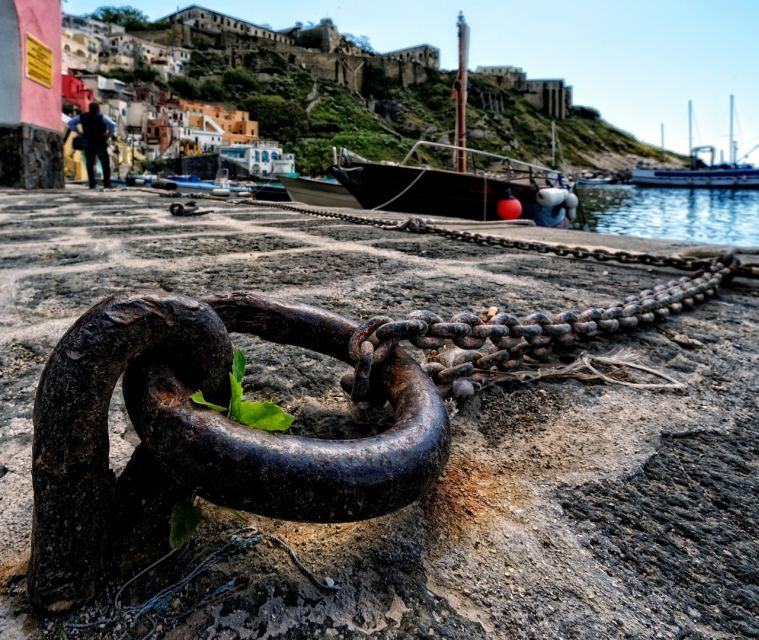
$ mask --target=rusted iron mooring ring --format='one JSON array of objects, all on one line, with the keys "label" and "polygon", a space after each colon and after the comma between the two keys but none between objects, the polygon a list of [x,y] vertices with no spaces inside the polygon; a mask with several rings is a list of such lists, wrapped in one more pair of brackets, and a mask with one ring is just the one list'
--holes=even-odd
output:
[{"label": "rusted iron mooring ring", "polygon": [[[129,367],[124,384],[127,409],[140,437],[161,464],[181,485],[197,487],[199,494],[215,503],[276,518],[315,522],[340,522],[360,520],[386,514],[413,502],[433,483],[447,460],[450,437],[446,411],[432,381],[404,351],[396,350],[382,371],[382,383],[395,410],[395,426],[380,435],[353,440],[326,440],[251,430],[212,410],[200,409],[189,400],[192,390],[183,385],[165,366]],[[314,307],[286,305],[268,298],[249,294],[234,294],[206,299],[230,331],[252,333],[272,342],[294,344],[350,362],[347,344],[357,325],[337,315]]]},{"label": "rusted iron mooring ring", "polygon": [[129,414],[146,448],[169,479],[219,504],[279,518],[319,522],[353,521],[394,511],[414,501],[434,482],[447,461],[450,437],[446,411],[431,381],[408,355],[398,348],[381,368],[381,380],[395,413],[395,426],[378,436],[348,441],[322,440],[250,430],[214,412],[192,404],[188,395],[200,387],[212,401],[225,403],[232,352],[227,331],[252,333],[270,341],[297,345],[349,362],[348,343],[357,325],[336,314],[313,307],[283,304],[262,296],[238,294],[209,298],[202,302],[171,294],[152,293],[109,298],[91,309],[61,338],[42,374],[36,399],[33,471],[35,498],[31,561],[28,578],[30,596],[35,606],[49,612],[63,612],[93,597],[114,559],[107,557],[121,524],[113,509],[119,485],[108,465],[108,408],[115,383],[125,368],[124,393]]}]

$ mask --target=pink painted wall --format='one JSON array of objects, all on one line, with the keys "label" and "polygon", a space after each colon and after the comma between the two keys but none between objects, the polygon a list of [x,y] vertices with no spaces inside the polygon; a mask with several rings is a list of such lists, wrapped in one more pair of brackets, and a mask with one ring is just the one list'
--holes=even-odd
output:
[{"label": "pink painted wall", "polygon": [[[14,0],[18,16],[21,51],[20,72],[21,76],[21,122],[59,131],[62,129],[61,116],[61,29],[62,16],[60,0]],[[27,33],[53,50],[53,85],[50,89],[26,77],[26,37]]]}]

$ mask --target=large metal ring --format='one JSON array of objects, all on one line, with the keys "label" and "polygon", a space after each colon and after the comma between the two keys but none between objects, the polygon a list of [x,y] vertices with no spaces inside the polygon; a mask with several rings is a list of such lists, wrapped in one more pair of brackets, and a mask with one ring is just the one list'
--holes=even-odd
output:
[{"label": "large metal ring", "polygon": [[108,413],[113,387],[126,366],[124,387],[129,413],[142,440],[143,463],[154,464],[144,448],[159,462],[164,483],[193,490],[215,502],[281,518],[326,522],[357,520],[384,514],[413,502],[434,482],[447,461],[450,439],[447,414],[432,382],[406,353],[398,348],[378,371],[395,413],[395,426],[378,436],[350,441],[326,441],[251,430],[188,401],[192,391],[201,387],[209,399],[222,405],[228,398],[228,378],[232,353],[227,331],[250,332],[272,341],[297,345],[349,362],[348,343],[357,325],[339,316],[316,308],[281,304],[263,297],[238,294],[198,301],[171,294],[151,293],[109,298],[83,315],[60,340],[42,374],[34,409],[33,479],[35,496],[32,551],[28,580],[31,602],[47,612],[63,612],[91,598],[109,570],[113,542],[124,525],[115,514],[117,483],[108,463]]},{"label": "large metal ring", "polygon": [[[181,484],[196,487],[199,494],[215,503],[277,518],[316,522],[354,521],[386,514],[412,503],[431,486],[447,461],[450,437],[446,410],[431,380],[404,351],[397,349],[387,360],[382,371],[382,382],[395,412],[395,426],[380,435],[353,440],[325,440],[251,430],[211,410],[200,409],[189,400],[192,390],[181,384],[172,372],[159,365],[128,369],[124,383],[126,406],[140,437],[167,472]],[[314,307],[282,304],[266,297],[248,294],[235,294],[205,299],[223,320],[228,330],[255,334],[269,341],[293,344],[351,362],[347,344],[357,325],[337,315]]]}]

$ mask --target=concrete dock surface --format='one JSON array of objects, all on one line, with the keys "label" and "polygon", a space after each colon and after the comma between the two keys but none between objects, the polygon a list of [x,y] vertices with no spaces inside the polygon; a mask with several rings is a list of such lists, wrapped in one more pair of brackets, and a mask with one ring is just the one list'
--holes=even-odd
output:
[{"label": "concrete dock surface", "polygon": [[[336,525],[294,523],[237,513],[202,502],[205,518],[188,551],[204,558],[249,526],[283,539],[318,580],[339,586],[340,590],[322,590],[300,571],[283,548],[266,540],[216,565],[175,596],[163,613],[113,619],[112,598],[121,583],[110,584],[94,602],[64,617],[44,617],[31,610],[25,593],[32,519],[32,412],[37,382],[52,348],[82,313],[107,295],[139,289],[159,289],[195,296],[246,290],[326,308],[356,320],[380,314],[401,318],[415,309],[430,309],[447,319],[461,310],[480,314],[492,306],[521,317],[538,310],[551,314],[605,304],[684,274],[672,269],[575,259],[454,241],[434,235],[405,233],[258,205],[202,201],[197,206],[214,212],[198,217],[172,217],[168,206],[178,201],[145,191],[67,189],[47,192],[0,191],[0,638],[303,638],[759,638],[759,457],[759,281],[738,279],[704,304],[650,327],[586,341],[575,351],[601,355],[618,351],[685,384],[684,390],[667,392],[567,378],[495,385],[458,404],[448,401],[454,441],[447,468],[428,496],[395,513],[364,522]],[[296,431],[335,438],[350,432],[354,419],[338,383],[347,366],[318,354],[233,333],[233,344],[247,353],[246,395],[276,401],[297,416]],[[671,255],[708,255],[714,247],[523,227],[481,226],[445,220],[446,228],[554,243]],[[120,473],[139,439],[127,418],[119,386],[110,407],[111,468]],[[133,585],[123,598],[139,604],[164,587],[158,579]],[[756,252],[742,251],[742,260],[756,263]],[[371,419],[384,424],[389,416],[381,411]],[[406,219],[402,214],[381,214],[383,218]]]}]

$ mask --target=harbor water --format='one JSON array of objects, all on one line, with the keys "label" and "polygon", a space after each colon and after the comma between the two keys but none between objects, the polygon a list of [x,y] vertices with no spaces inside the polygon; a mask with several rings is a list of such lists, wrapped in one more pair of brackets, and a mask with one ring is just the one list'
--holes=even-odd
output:
[{"label": "harbor water", "polygon": [[739,247],[759,247],[759,190],[644,188],[628,185],[578,185],[576,189],[586,218],[585,230],[601,233],[734,246]]}]

